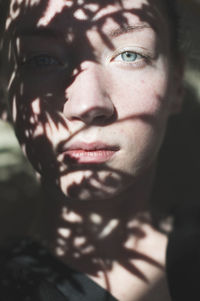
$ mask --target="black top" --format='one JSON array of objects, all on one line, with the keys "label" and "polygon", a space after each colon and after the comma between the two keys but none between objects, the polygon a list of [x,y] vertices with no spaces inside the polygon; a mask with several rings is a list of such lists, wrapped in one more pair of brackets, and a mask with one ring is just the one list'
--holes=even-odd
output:
[{"label": "black top", "polygon": [[99,286],[87,276],[80,272],[73,270],[55,258],[43,247],[37,243],[29,240],[23,240],[7,248],[0,249],[0,300],[3,301],[82,301],[118,301],[111,294]]},{"label": "black top", "polygon": [[167,272],[168,282],[170,293],[173,301],[200,301],[200,206],[197,202],[197,205],[183,206],[179,211],[176,216],[176,220],[173,231],[169,237],[169,242],[167,252],[167,264],[166,268]]}]

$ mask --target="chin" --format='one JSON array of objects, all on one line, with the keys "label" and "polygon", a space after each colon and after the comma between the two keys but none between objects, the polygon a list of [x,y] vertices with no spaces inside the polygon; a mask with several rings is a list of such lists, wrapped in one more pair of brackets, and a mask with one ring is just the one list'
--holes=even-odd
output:
[{"label": "chin", "polygon": [[122,183],[122,179],[117,174],[106,171],[99,171],[94,174],[94,171],[77,171],[70,174],[63,176],[60,180],[60,185],[59,189],[61,190],[63,195],[67,198],[83,201],[101,200],[110,199],[120,194],[123,189],[124,185]]}]

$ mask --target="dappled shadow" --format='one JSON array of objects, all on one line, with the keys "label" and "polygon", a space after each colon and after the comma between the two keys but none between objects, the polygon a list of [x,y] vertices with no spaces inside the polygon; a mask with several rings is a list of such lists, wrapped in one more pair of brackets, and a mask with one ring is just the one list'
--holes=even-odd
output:
[{"label": "dappled shadow", "polygon": [[[11,105],[16,113],[15,119],[16,129],[16,133],[21,145],[37,171],[47,174],[51,177],[51,169],[60,173],[60,167],[58,162],[54,155],[55,147],[52,142],[48,137],[53,133],[53,126],[57,129],[64,128],[69,130],[67,122],[60,113],[63,109],[64,105],[67,100],[66,87],[70,85],[81,71],[81,62],[86,61],[96,61],[93,51],[93,47],[88,40],[86,32],[95,26],[95,30],[97,31],[104,42],[110,49],[114,46],[109,43],[107,38],[101,29],[108,18],[111,18],[123,28],[128,26],[128,21],[126,17],[126,12],[138,16],[143,21],[154,27],[156,22],[155,13],[155,3],[152,1],[148,4],[143,5],[141,9],[124,9],[122,1],[117,2],[120,8],[119,11],[106,15],[97,21],[91,21],[98,13],[98,11],[109,6],[117,1],[111,1],[108,5],[105,0],[99,5],[98,1],[83,1],[81,6],[78,1],[69,2],[69,7],[65,8],[51,19],[48,27],[59,24],[59,22],[65,22],[67,27],[65,40],[68,53],[68,60],[57,74],[58,79],[56,85],[53,82],[54,78],[48,77],[47,80],[42,80],[41,84],[38,83],[37,72],[31,79],[31,85],[29,84],[23,69],[18,69],[17,65],[20,54],[20,43],[22,37],[18,36],[20,29],[18,22],[22,16],[25,23],[30,17],[32,26],[36,26],[47,6],[47,1],[40,1],[37,3],[30,1],[29,2],[15,3],[11,10],[11,17],[7,21],[7,27],[6,31],[16,38],[13,40],[5,38],[10,35],[5,35],[4,44],[2,48],[14,50],[15,54],[13,59],[12,53],[8,52],[8,61],[16,60],[15,65],[15,71],[11,73],[9,84],[9,89],[15,91],[10,100]],[[74,50],[79,48],[80,40],[82,45],[91,50],[82,52],[77,58],[77,53],[73,54]],[[69,20],[80,9],[84,17],[82,21],[75,17],[75,23]],[[69,141],[81,131],[85,131],[86,126],[71,134],[71,133],[65,135],[69,137],[63,141]],[[98,5],[94,12],[87,7],[90,3]],[[138,118],[149,118],[149,116],[128,116],[127,119]],[[106,125],[110,122],[113,122],[113,115],[111,120],[101,121],[101,126]],[[37,133],[38,125],[43,127],[42,136]],[[22,94],[26,94],[27,90],[32,90],[25,101]],[[49,120],[53,122],[52,128],[48,126]],[[34,109],[35,105],[39,107],[37,114]],[[58,178],[54,176],[57,185]],[[165,47],[158,50],[163,52]],[[73,75],[74,70],[79,70]],[[123,123],[123,120],[118,121]],[[64,143],[61,140],[60,144]],[[84,55],[87,53],[88,57]]]},{"label": "dappled shadow", "polygon": [[[122,29],[129,27],[127,15],[132,14],[138,17],[143,22],[147,23],[157,31],[155,12],[155,2],[151,1],[137,9],[131,9],[124,7],[122,1],[104,1],[94,1],[90,0],[68,2],[70,6],[65,7],[49,20],[45,20],[43,14],[47,7],[48,1],[37,1],[15,2],[6,23],[5,36],[1,51],[7,54],[6,65],[15,66],[8,69],[9,75],[8,88],[10,92],[8,98],[12,113],[13,122],[16,129],[16,134],[21,145],[36,171],[40,173],[44,187],[48,189],[49,203],[51,207],[54,196],[62,203],[62,213],[56,206],[52,214],[60,216],[59,224],[55,224],[56,255],[67,264],[93,276],[98,276],[98,272],[103,272],[108,291],[110,286],[107,274],[113,268],[114,262],[118,262],[121,266],[144,282],[148,283],[148,277],[132,262],[139,260],[147,263],[155,267],[159,270],[163,270],[163,266],[151,257],[134,250],[134,246],[126,246],[126,242],[132,237],[136,237],[138,241],[147,234],[138,226],[129,223],[136,215],[139,222],[147,225],[152,223],[151,218],[144,219],[140,208],[124,208],[124,219],[117,215],[115,210],[106,216],[101,216],[101,210],[93,207],[92,211],[77,201],[84,193],[89,191],[90,195],[98,198],[99,187],[108,187],[110,191],[126,182],[132,182],[137,181],[131,176],[118,169],[113,169],[104,164],[90,168],[87,164],[83,166],[65,154],[63,159],[59,161],[59,155],[63,153],[62,149],[68,143],[89,128],[92,124],[85,124],[72,133],[69,124],[63,113],[65,104],[69,99],[66,89],[75,82],[77,78],[84,70],[81,63],[88,61],[98,64],[93,46],[88,39],[87,32],[94,28],[108,49],[114,49],[113,45],[108,37],[102,29],[110,18]],[[60,23],[64,24],[65,32],[64,48],[67,52],[66,60],[57,66],[53,77],[41,68],[39,72],[34,69],[31,60],[26,64],[26,56],[23,56],[23,43],[21,35],[27,35],[29,28],[22,28],[21,20],[25,23],[30,19],[32,27],[36,30],[54,27],[58,27]],[[121,124],[128,120],[138,119],[153,127],[157,124],[157,120],[149,114],[139,114],[131,115],[119,119],[115,111],[109,118],[96,118],[92,125],[105,127],[112,123]],[[82,178],[80,183],[72,182],[64,191],[60,191],[62,178],[75,171],[85,171],[89,170],[90,174]],[[96,21],[95,17],[104,9],[113,4],[118,4],[118,11],[105,14]],[[156,55],[161,53],[165,55],[166,48],[156,44]],[[61,132],[65,134],[54,142],[52,136]],[[99,175],[99,169],[107,172],[107,176],[102,179]],[[27,77],[26,68],[32,68],[32,75]],[[75,220],[70,220],[70,213],[73,213]],[[80,52],[80,46],[84,45],[84,51]],[[94,5],[94,9],[90,9],[89,3]],[[67,197],[71,197],[76,201],[72,202]],[[79,12],[82,18],[75,17]],[[43,77],[41,82],[40,71]],[[158,97],[160,102],[164,99]],[[149,188],[147,182],[147,193]],[[67,258],[63,259],[67,254]]]}]

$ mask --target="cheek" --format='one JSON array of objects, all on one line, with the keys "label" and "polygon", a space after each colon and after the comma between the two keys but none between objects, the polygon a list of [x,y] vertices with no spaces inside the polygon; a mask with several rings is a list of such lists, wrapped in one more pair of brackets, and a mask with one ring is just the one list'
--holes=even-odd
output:
[{"label": "cheek", "polygon": [[168,111],[169,103],[168,98],[169,94],[168,89],[168,79],[167,74],[163,73],[155,72],[148,72],[136,71],[138,72],[129,73],[129,77],[128,75],[122,72],[120,76],[115,74],[115,75],[111,77],[110,94],[113,101],[117,109],[119,118],[124,118],[130,115],[133,116],[156,116],[164,114],[168,115]]},{"label": "cheek", "polygon": [[49,117],[47,111],[43,107],[41,102],[39,98],[30,101],[30,99],[20,95],[20,89],[14,89],[14,84],[13,87],[14,94],[10,93],[9,98],[11,113],[12,113],[13,123],[17,137],[20,143],[25,154],[29,159],[37,171],[41,171],[42,165],[51,166],[51,162],[54,160],[53,155],[53,145],[50,136]]},{"label": "cheek", "polygon": [[144,116],[140,114],[140,118],[128,118],[123,121],[123,125],[120,130],[120,122],[119,125],[119,131],[118,135],[120,138],[121,145],[123,146],[122,151],[122,156],[119,163],[119,169],[122,168],[123,169],[125,165],[128,173],[133,174],[138,171],[143,171],[150,166],[154,162],[156,158],[164,137],[166,126],[166,118],[164,118],[157,120],[155,118],[148,115]]},{"label": "cheek", "polygon": [[[58,112],[62,111],[65,100],[64,94],[63,83],[55,81],[55,77],[50,76],[46,79],[40,76],[36,77],[24,76],[16,75],[13,73],[10,77],[9,81],[10,83],[8,97],[9,105],[13,120],[17,127],[19,125],[24,126],[29,129],[32,136],[36,135],[35,130],[38,134],[42,134],[42,130],[41,125],[44,127],[43,131],[46,131],[45,126],[49,123],[49,119],[59,123]],[[56,118],[53,117],[56,115]]]},{"label": "cheek", "polygon": [[12,114],[16,133],[19,139],[21,144],[26,143],[28,141],[32,143],[40,137],[43,137],[50,142],[53,150],[62,139],[68,139],[70,134],[68,130],[68,126],[65,120],[58,110],[51,106],[39,98],[34,99],[28,102],[23,98],[14,98],[12,104]]}]

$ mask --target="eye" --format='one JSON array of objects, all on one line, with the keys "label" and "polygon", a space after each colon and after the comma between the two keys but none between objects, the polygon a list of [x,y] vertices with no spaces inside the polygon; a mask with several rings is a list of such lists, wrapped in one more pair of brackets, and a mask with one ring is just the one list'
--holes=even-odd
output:
[{"label": "eye", "polygon": [[47,55],[37,55],[39,56],[34,56],[30,58],[24,59],[22,63],[22,65],[30,66],[35,67],[47,67],[55,65],[61,65],[60,61],[57,59],[51,56]]},{"label": "eye", "polygon": [[115,57],[114,60],[115,61],[131,62],[134,62],[139,59],[143,59],[145,57],[141,55],[132,51],[126,51],[124,52],[123,52]]}]

